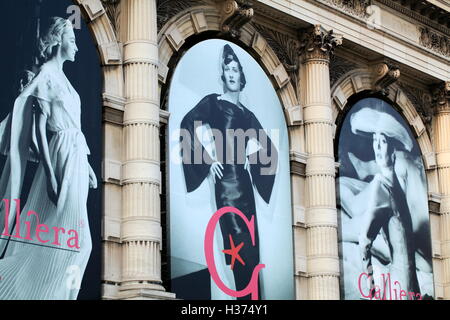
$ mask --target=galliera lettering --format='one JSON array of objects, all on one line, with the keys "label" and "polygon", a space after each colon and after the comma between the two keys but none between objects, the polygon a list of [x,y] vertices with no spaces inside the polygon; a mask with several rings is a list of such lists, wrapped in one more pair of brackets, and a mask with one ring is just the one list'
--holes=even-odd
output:
[{"label": "galliera lettering", "polygon": [[[48,225],[40,223],[39,214],[31,210],[27,212],[27,217],[32,217],[33,215],[37,222],[35,230],[33,230],[36,240],[32,237],[31,221],[25,221],[26,229],[26,237],[22,238],[20,234],[21,229],[20,216],[20,199],[15,199],[16,207],[16,216],[15,231],[14,236],[10,234],[9,218],[10,214],[10,201],[7,199],[3,199],[5,206],[5,214],[4,223],[5,227],[1,236],[10,237],[18,239],[33,241],[38,241],[40,244],[45,244],[51,241],[49,240],[42,240],[42,234],[53,232],[54,235],[52,245],[61,246],[60,239],[60,234],[66,234],[65,228],[55,226],[50,228]],[[67,247],[74,249],[80,249],[79,242],[79,236],[76,230],[71,229],[67,231],[67,235],[72,236],[66,240]]]},{"label": "galliera lettering", "polygon": [[362,297],[371,299],[380,300],[404,300],[404,298],[410,300],[422,300],[422,297],[420,293],[408,292],[402,289],[399,281],[392,282],[390,273],[385,274],[381,274],[382,286],[376,285],[367,292],[363,292],[362,285],[362,281],[367,280],[371,280],[372,276],[366,273],[361,273],[358,279],[358,287]]}]

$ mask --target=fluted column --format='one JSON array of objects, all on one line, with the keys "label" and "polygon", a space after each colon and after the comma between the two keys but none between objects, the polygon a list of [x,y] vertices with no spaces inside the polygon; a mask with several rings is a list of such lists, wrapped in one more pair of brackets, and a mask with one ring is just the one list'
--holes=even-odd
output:
[{"label": "fluted column", "polygon": [[444,296],[445,299],[450,299],[450,81],[446,81],[443,85],[439,87],[435,93],[435,120],[434,122],[435,142],[437,157],[437,169],[440,192],[442,197],[440,206],[441,244],[443,278]]},{"label": "fluted column", "polygon": [[337,218],[335,184],[335,165],[333,147],[333,125],[330,95],[329,65],[330,55],[335,47],[341,44],[341,37],[332,34],[321,29],[319,24],[303,33],[301,44],[300,95],[304,111],[304,120],[306,143],[306,151],[308,155],[306,167],[306,209],[307,245],[308,299],[316,300],[329,299],[339,299],[339,266],[337,228]]},{"label": "fluted column", "polygon": [[123,186],[123,207],[121,237],[123,245],[122,256],[122,291],[130,290],[134,292],[133,297],[149,296],[149,290],[151,297],[158,296],[157,291],[163,291],[161,276],[161,245],[162,237],[160,215],[160,189],[161,179],[160,168],[159,123],[158,66],[156,0],[126,0],[123,23],[126,30],[125,35],[124,55],[125,95],[126,99],[123,134],[124,144],[124,158],[122,182]]}]

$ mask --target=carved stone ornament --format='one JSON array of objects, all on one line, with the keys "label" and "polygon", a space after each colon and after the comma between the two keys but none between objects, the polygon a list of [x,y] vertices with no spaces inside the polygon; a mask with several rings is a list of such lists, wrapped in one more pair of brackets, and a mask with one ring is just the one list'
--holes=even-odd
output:
[{"label": "carved stone ornament", "polygon": [[430,133],[432,129],[429,125],[432,119],[432,98],[430,90],[424,90],[413,85],[403,83],[399,81],[399,86],[403,92],[412,103],[417,111],[421,117],[423,122],[427,127]]},{"label": "carved stone ornament", "polygon": [[294,87],[296,87],[298,74],[298,67],[299,69],[298,61],[299,41],[285,34],[279,32],[261,24],[253,23],[253,25],[257,31],[261,34],[270,46],[275,53],[287,72],[291,80],[291,82],[295,84]]},{"label": "carved stone ornament", "polygon": [[102,2],[109,19],[110,20],[114,30],[117,32],[119,30],[117,30],[119,23],[119,14],[120,16],[119,4],[120,0],[101,0],[101,2]]},{"label": "carved stone ornament", "polygon": [[177,14],[194,6],[202,5],[203,3],[202,1],[194,0],[157,0],[157,27],[159,32],[167,21]]},{"label": "carved stone ornament", "polygon": [[432,90],[433,94],[433,105],[435,108],[435,112],[440,112],[444,111],[446,112],[450,112],[450,81],[446,81],[438,85]]},{"label": "carved stone ornament", "polygon": [[321,59],[328,60],[333,53],[336,47],[342,44],[342,35],[334,34],[333,30],[327,31],[323,30],[322,26],[318,24],[302,32],[300,39],[300,54],[304,54],[304,60],[315,59]]},{"label": "carved stone ornament", "polygon": [[367,18],[368,14],[367,9],[371,4],[372,0],[319,0],[319,1],[336,8],[351,15],[356,16],[362,18]]},{"label": "carved stone ornament", "polygon": [[386,95],[389,93],[388,86],[395,82],[399,79],[400,75],[400,71],[398,67],[385,62],[377,64],[373,67],[373,73],[374,77],[373,84],[374,91],[378,92],[380,91]]},{"label": "carved stone ornament", "polygon": [[343,58],[336,55],[332,55],[330,59],[330,87],[332,87],[347,73],[354,69],[358,68],[358,64]]},{"label": "carved stone ornament", "polygon": [[427,28],[420,27],[420,36],[419,40],[421,45],[443,56],[450,57],[450,40],[447,36],[439,34],[435,32],[431,31]]},{"label": "carved stone ornament", "polygon": [[222,32],[229,34],[234,37],[238,37],[240,34],[240,29],[253,18],[254,11],[249,2],[243,1],[238,1],[230,0],[226,0],[218,4],[221,6],[221,12],[222,16],[221,23],[221,28]]}]

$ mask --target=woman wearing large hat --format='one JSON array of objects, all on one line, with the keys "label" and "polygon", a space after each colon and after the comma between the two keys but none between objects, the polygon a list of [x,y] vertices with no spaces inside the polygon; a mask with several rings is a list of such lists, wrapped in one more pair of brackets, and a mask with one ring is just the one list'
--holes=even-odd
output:
[{"label": "woman wearing large hat", "polygon": [[[390,113],[391,107],[381,99],[370,98],[362,100],[364,106],[350,116],[350,127],[353,134],[367,138],[367,144],[371,138],[374,161],[362,161],[352,153],[348,152],[348,157],[359,178],[342,177],[338,179],[342,212],[342,238],[344,251],[357,244],[359,253],[351,258],[344,256],[344,269],[353,271],[344,276],[346,283],[356,283],[360,274],[365,273],[369,275],[370,280],[365,289],[357,288],[357,291],[363,291],[365,296],[371,291],[372,299],[377,289],[381,291],[391,290],[380,284],[382,274],[389,275],[392,283],[398,282],[404,291],[432,295],[433,289],[428,278],[431,274],[431,250],[429,234],[426,230],[428,225],[427,194],[421,160],[412,155],[413,142],[405,127]],[[391,294],[384,292],[377,292],[382,295]],[[358,292],[360,298],[362,292]]]}]

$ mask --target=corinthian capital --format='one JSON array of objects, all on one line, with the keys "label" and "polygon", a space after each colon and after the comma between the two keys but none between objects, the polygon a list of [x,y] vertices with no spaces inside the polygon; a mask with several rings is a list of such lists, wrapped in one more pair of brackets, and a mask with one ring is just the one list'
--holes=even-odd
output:
[{"label": "corinthian capital", "polygon": [[341,45],[343,39],[342,35],[334,34],[333,30],[327,31],[322,28],[318,23],[311,28],[304,30],[301,35],[300,42],[300,54],[305,56],[303,58],[307,60],[312,59],[324,59],[329,60],[331,54],[333,54],[334,50],[337,46]]},{"label": "corinthian capital", "polygon": [[433,105],[435,109],[436,112],[450,112],[450,81],[446,81],[436,86],[432,89],[433,97]]}]

